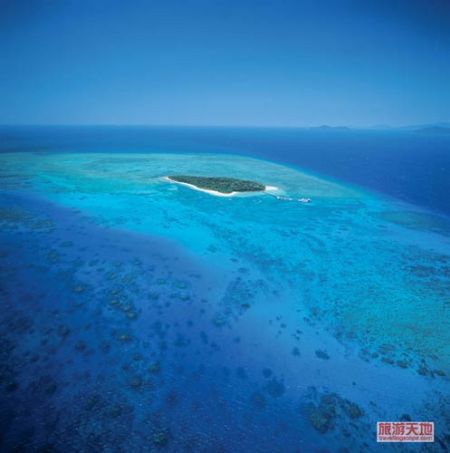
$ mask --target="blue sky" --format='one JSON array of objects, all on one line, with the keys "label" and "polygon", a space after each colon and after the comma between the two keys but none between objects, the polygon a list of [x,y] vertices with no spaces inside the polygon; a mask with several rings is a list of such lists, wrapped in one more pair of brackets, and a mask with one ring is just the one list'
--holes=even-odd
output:
[{"label": "blue sky", "polygon": [[0,0],[0,124],[165,124],[188,125],[293,126],[336,125],[367,126],[379,124],[400,125],[450,121],[450,2],[445,0],[277,1],[238,1],[42,0]]}]

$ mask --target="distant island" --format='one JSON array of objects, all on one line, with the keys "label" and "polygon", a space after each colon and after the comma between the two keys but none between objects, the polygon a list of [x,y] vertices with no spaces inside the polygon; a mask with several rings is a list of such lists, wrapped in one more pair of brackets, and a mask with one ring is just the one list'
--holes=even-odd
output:
[{"label": "distant island", "polygon": [[320,125],[322,126],[310,127],[311,130],[331,131],[345,131],[350,130],[350,128],[346,126],[336,126],[324,125]]},{"label": "distant island", "polygon": [[226,177],[208,177],[185,175],[171,175],[166,178],[170,181],[190,186],[196,189],[219,195],[232,195],[237,193],[250,192],[260,192],[273,189],[272,187],[264,185],[258,182]]}]

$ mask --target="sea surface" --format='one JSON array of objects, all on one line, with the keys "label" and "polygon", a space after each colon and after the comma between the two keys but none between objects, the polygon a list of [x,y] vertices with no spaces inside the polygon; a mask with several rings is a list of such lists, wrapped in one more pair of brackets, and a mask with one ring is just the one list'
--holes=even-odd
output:
[{"label": "sea surface", "polygon": [[[450,137],[409,131],[105,127],[1,127],[0,136],[0,450],[32,452],[294,452],[449,451],[450,438]],[[278,188],[276,192],[218,197],[163,180],[164,176],[179,173],[252,179]],[[434,444],[377,445],[376,421],[434,421]]]}]

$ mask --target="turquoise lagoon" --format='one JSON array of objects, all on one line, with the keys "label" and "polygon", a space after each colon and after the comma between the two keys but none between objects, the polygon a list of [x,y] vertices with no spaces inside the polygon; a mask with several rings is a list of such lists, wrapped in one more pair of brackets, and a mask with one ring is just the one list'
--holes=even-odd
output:
[{"label": "turquoise lagoon", "polygon": [[[376,421],[411,420],[435,421],[436,442],[425,451],[448,451],[450,440],[450,222],[418,207],[266,160],[223,154],[71,153],[5,153],[0,155],[1,360],[1,446],[7,451],[133,451],[272,452],[377,451]],[[219,197],[167,182],[162,177],[171,174],[226,176],[253,180],[279,188],[276,192]],[[391,445],[384,450],[418,451],[422,446]],[[297,201],[304,196],[313,200],[308,205]]]}]

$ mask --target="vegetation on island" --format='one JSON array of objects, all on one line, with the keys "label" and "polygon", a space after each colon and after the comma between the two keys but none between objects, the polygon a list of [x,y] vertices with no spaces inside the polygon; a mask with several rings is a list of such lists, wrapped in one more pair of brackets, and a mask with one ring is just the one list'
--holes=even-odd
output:
[{"label": "vegetation on island", "polygon": [[226,177],[207,177],[183,175],[175,175],[173,176],[169,176],[169,179],[176,182],[184,183],[193,185],[198,188],[207,190],[211,190],[222,193],[227,194],[234,192],[247,192],[264,191],[266,186],[260,183],[252,181]]}]

